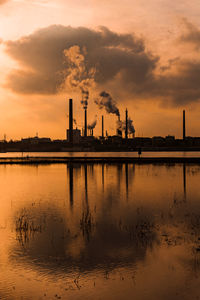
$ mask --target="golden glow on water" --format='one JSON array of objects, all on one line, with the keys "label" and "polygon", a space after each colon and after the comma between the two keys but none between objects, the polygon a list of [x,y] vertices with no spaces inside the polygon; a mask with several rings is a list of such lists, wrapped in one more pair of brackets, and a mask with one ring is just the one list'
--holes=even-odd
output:
[{"label": "golden glow on water", "polygon": [[7,299],[65,299],[197,299],[199,287],[200,239],[200,213],[199,192],[200,166],[194,165],[140,165],[124,164],[120,165],[84,164],[59,165],[53,164],[46,166],[0,166],[1,200],[0,223],[0,298]]}]

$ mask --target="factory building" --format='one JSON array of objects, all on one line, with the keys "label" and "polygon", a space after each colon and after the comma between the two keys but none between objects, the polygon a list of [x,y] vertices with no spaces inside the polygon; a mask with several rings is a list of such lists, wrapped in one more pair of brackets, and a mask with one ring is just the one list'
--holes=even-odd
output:
[{"label": "factory building", "polygon": [[73,129],[71,133],[70,129],[67,129],[66,134],[67,141],[70,142],[71,134],[73,135],[73,143],[75,144],[79,144],[81,140],[81,131],[78,129]]}]

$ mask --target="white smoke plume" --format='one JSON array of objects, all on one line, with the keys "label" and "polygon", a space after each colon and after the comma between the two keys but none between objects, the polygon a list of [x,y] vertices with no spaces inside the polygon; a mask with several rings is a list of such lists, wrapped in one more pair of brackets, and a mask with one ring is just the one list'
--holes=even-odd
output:
[{"label": "white smoke plume", "polygon": [[[134,134],[135,133],[135,129],[133,124],[133,120],[129,118],[128,118],[127,122],[128,120],[128,133],[130,134]],[[123,124],[123,130],[127,129],[126,128],[126,121],[124,121]]]},{"label": "white smoke plume", "polygon": [[89,96],[89,89],[93,87],[94,85],[94,81],[95,69],[93,68],[88,69],[86,66],[85,60],[85,56],[87,52],[85,48],[81,53],[81,50],[79,46],[74,46],[67,49],[65,49],[64,52],[65,59],[68,65],[68,68],[65,73],[66,73],[65,85],[73,90],[79,88],[81,92],[82,96],[81,103],[85,109],[87,108]]}]

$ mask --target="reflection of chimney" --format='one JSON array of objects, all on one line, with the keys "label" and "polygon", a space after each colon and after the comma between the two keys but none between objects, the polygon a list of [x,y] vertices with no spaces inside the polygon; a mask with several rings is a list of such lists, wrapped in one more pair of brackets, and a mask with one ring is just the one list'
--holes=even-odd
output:
[{"label": "reflection of chimney", "polygon": [[84,136],[87,137],[87,108],[85,108],[85,125]]},{"label": "reflection of chimney", "polygon": [[102,182],[103,192],[104,190],[104,164],[102,164]]},{"label": "reflection of chimney", "polygon": [[125,129],[125,139],[128,139],[128,111],[126,108],[125,116],[126,120]]},{"label": "reflection of chimney", "polygon": [[73,100],[71,99],[69,99],[69,142],[72,143],[73,143]]},{"label": "reflection of chimney", "polygon": [[104,116],[102,114],[102,138],[104,138]]},{"label": "reflection of chimney", "polygon": [[128,178],[129,174],[128,165],[126,162],[125,167],[125,171],[126,185],[126,196],[128,199],[128,193],[129,185]]},{"label": "reflection of chimney", "polygon": [[70,197],[70,206],[73,207],[73,165],[70,165],[69,168],[69,183]]},{"label": "reflection of chimney", "polygon": [[85,198],[87,206],[88,208],[88,183],[87,176],[88,178],[87,173],[87,164],[84,165],[85,180]]},{"label": "reflection of chimney", "polygon": [[183,165],[183,181],[184,195],[184,201],[186,201],[186,166],[184,162]]},{"label": "reflection of chimney", "polygon": [[185,110],[183,110],[183,140],[185,140]]}]

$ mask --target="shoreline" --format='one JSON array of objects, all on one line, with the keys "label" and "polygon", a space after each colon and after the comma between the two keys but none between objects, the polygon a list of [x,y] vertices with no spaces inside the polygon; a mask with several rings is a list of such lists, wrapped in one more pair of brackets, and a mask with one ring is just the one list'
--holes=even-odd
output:
[{"label": "shoreline", "polygon": [[200,157],[139,157],[84,157],[4,157],[0,157],[0,164],[53,164],[62,163],[66,164],[71,163],[84,163],[88,164],[93,163],[106,163],[111,164],[109,163],[120,164],[126,163],[147,164],[168,164],[181,163],[196,164],[200,164]]}]

